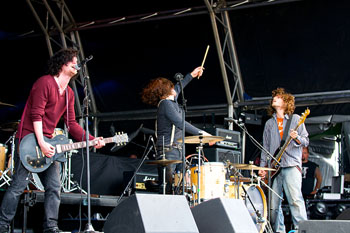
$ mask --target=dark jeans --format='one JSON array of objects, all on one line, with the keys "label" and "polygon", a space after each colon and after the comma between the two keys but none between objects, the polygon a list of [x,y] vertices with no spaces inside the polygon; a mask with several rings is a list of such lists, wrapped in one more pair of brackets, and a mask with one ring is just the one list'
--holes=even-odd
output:
[{"label": "dark jeans", "polygon": [[[45,214],[43,224],[44,229],[55,227],[57,226],[60,201],[60,191],[61,187],[60,180],[60,168],[61,164],[59,162],[55,161],[46,170],[38,174],[43,185],[45,190],[45,195],[44,206]],[[20,160],[16,150],[14,158],[15,162],[14,173],[11,184],[6,191],[3,198],[0,209],[0,225],[10,225],[10,223],[13,219],[15,217],[16,211],[20,197],[24,190],[27,186],[31,177],[31,175],[29,171],[25,169]]]},{"label": "dark jeans", "polygon": [[[182,172],[182,163],[178,163],[176,164],[171,164],[166,167],[166,184],[167,182],[166,189],[166,193],[168,194],[172,193],[173,177],[174,173],[178,171],[181,172]],[[180,150],[176,148],[177,149],[172,149],[172,150],[165,153],[165,158],[168,160],[181,160],[182,162],[182,154]],[[158,169],[158,175],[160,184],[159,193],[163,193],[163,167],[159,166]],[[162,152],[158,153],[159,154]]]}]

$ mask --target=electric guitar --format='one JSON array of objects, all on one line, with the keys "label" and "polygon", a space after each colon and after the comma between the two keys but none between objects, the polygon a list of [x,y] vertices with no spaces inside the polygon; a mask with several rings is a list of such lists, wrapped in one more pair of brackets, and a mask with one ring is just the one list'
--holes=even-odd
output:
[{"label": "electric guitar", "polygon": [[[31,172],[38,173],[46,170],[54,161],[65,162],[66,160],[64,153],[71,150],[75,149],[86,148],[86,141],[71,143],[69,142],[68,138],[63,135],[58,135],[51,139],[44,137],[44,140],[50,144],[55,147],[55,155],[49,158],[44,155],[41,150],[37,142],[36,135],[33,133],[27,135],[21,140],[20,145],[20,159],[24,167]],[[117,134],[113,137],[105,138],[102,140],[106,143],[117,143],[118,145],[123,144],[128,142],[128,135],[124,133],[122,134]],[[97,140],[92,140],[88,142],[88,147],[97,145]]]},{"label": "electric guitar", "polygon": [[[275,160],[273,159],[271,160],[270,165],[271,168],[276,169],[275,171],[271,171],[271,180],[279,174],[280,170],[279,162],[281,161],[281,158],[285,151],[287,147],[290,143],[292,140],[292,138],[288,135],[287,139],[283,145],[284,146],[280,147],[275,151],[274,156]],[[310,113],[310,110],[307,108],[300,118],[297,125],[294,129],[296,131],[300,126],[300,125],[304,123],[306,118]],[[268,174],[266,174],[265,179],[265,183],[268,183]],[[284,133],[288,133],[290,132],[286,132]],[[275,161],[278,161],[278,164],[277,162]]]}]

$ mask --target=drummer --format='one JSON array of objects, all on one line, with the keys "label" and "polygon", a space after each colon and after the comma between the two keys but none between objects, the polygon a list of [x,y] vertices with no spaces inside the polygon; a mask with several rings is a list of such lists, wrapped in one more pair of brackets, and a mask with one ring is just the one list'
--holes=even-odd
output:
[{"label": "drummer", "polygon": [[[182,118],[182,113],[183,109],[178,105],[177,99],[181,91],[181,87],[179,81],[175,86],[170,80],[160,77],[151,80],[142,91],[141,96],[143,102],[147,104],[154,105],[158,107],[155,127],[157,140],[156,144],[157,150],[157,158],[160,158],[165,152],[165,158],[169,160],[182,160],[181,152],[182,150],[181,145],[176,141],[182,138],[182,131],[183,127]],[[172,164],[167,166],[166,173],[166,183],[167,181],[166,191],[168,194],[172,192],[173,177],[174,171],[182,171],[182,163],[177,164]],[[184,87],[194,78],[202,76],[204,68],[202,67],[197,67],[190,73],[189,73],[180,81],[183,87]],[[211,136],[208,133],[197,128],[186,121],[185,122],[185,131],[193,135],[198,135]],[[159,168],[159,181],[161,182],[163,178],[162,172]],[[160,193],[162,192],[163,188],[160,184]]]}]

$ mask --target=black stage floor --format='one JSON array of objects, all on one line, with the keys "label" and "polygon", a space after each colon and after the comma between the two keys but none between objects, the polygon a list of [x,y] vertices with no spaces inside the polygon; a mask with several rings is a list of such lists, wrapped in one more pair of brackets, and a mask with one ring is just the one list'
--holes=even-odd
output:
[{"label": "black stage floor", "polygon": [[[12,226],[15,232],[42,232],[42,221],[44,214],[43,210],[44,196],[44,191],[30,190],[24,192],[21,198],[14,221]],[[66,232],[79,232],[84,230],[88,221],[88,199],[86,194],[74,193],[61,193],[61,201],[59,219],[59,225],[60,229]],[[109,214],[117,205],[119,196],[101,195],[92,195],[90,196],[91,210],[91,223],[95,231],[103,231],[103,226]],[[1,190],[1,200],[5,190]],[[126,198],[124,196],[120,201]]]}]

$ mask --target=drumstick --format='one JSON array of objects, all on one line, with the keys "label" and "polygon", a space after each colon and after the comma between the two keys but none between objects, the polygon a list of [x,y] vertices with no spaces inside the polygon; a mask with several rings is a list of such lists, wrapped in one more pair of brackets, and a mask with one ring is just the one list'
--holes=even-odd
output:
[{"label": "drumstick", "polygon": [[[205,68],[203,67],[207,56],[208,51],[210,46],[208,45],[203,59],[201,67],[202,67]],[[199,79],[199,75],[197,78]]]}]

